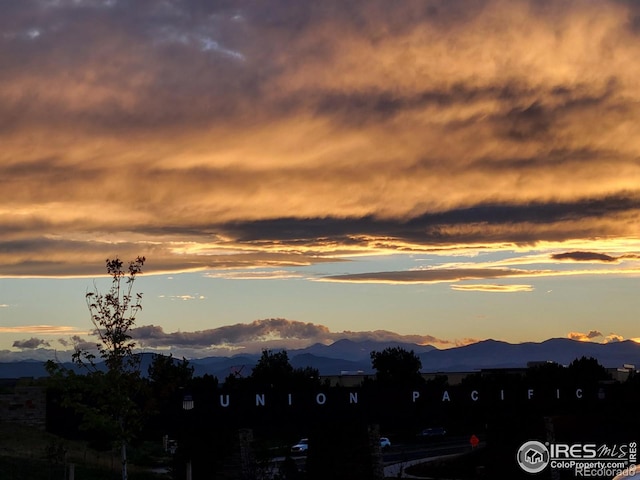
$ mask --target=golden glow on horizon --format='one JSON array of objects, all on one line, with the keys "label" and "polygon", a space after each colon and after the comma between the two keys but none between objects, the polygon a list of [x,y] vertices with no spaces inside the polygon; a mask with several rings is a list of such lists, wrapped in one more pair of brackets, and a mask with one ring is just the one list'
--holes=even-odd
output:
[{"label": "golden glow on horizon", "polygon": [[488,292],[503,293],[528,292],[534,291],[531,285],[515,285],[499,284],[471,284],[457,285],[455,284],[450,286],[453,290],[466,291]]},{"label": "golden glow on horizon", "polygon": [[86,334],[88,330],[80,330],[76,327],[67,326],[45,325],[23,325],[21,326],[0,326],[0,334],[11,333],[31,334],[48,335],[63,335]]}]

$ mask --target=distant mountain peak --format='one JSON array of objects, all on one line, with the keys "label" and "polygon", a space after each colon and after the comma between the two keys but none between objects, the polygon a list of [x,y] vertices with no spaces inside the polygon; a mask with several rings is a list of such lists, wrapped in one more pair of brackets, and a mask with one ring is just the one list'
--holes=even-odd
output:
[{"label": "distant mountain peak", "polygon": [[[640,344],[633,341],[614,342],[601,344],[564,338],[552,338],[541,342],[526,342],[514,344],[494,339],[488,339],[468,345],[441,350],[429,345],[425,346],[399,342],[379,342],[372,340],[357,341],[352,339],[341,339],[329,345],[317,343],[306,348],[288,351],[290,362],[297,367],[311,366],[318,369],[322,375],[337,375],[344,371],[372,371],[370,352],[398,346],[415,352],[420,358],[424,372],[474,371],[487,368],[525,368],[530,361],[551,361],[566,365],[582,357],[594,357],[603,367],[616,368],[628,364],[640,366]],[[233,356],[198,358],[188,360],[194,367],[196,376],[208,374],[217,376],[221,381],[241,365],[243,374],[248,375],[260,358],[260,354],[242,353]],[[36,360],[0,362],[0,378],[39,377],[47,376],[43,362]],[[143,374],[147,371],[152,355],[141,355]]]}]

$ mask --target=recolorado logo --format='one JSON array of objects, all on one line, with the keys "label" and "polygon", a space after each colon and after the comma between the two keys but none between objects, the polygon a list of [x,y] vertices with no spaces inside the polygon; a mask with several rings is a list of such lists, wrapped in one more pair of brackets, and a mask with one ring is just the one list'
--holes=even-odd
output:
[{"label": "recolorado logo", "polygon": [[539,473],[548,467],[554,470],[571,470],[575,477],[613,477],[623,474],[630,476],[635,475],[637,456],[637,442],[633,442],[614,444],[579,443],[575,444],[551,443],[543,443],[533,440],[525,443],[519,448],[516,457],[518,464],[523,471],[534,474]]}]

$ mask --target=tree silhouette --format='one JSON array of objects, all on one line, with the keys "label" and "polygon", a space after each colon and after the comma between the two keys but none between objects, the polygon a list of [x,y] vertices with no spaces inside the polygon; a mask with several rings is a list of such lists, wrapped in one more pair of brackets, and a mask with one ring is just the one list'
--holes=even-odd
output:
[{"label": "tree silhouette", "polygon": [[611,375],[607,371],[595,358],[582,356],[580,359],[576,359],[571,362],[567,368],[569,378],[576,382],[584,382],[588,384],[595,384],[600,381],[611,379]]},{"label": "tree silhouette", "polygon": [[527,368],[525,376],[529,384],[532,386],[557,385],[565,385],[569,379],[569,372],[565,367],[555,362],[549,362]]},{"label": "tree silhouette", "polygon": [[148,379],[154,389],[154,396],[161,398],[167,398],[176,391],[187,386],[193,378],[194,367],[190,365],[188,360],[183,357],[181,361],[176,361],[171,353],[169,356],[155,354],[153,358],[152,362],[148,369]]},{"label": "tree silhouette", "polygon": [[273,387],[275,388],[280,387],[288,383],[293,373],[293,368],[289,361],[287,352],[285,350],[277,352],[269,350],[263,350],[261,357],[256,365],[253,369],[250,377],[256,385]]},{"label": "tree silhouette", "polygon": [[[123,267],[123,263],[119,258],[107,259],[106,264],[107,273],[111,278],[111,287],[107,294],[100,293],[95,285],[93,291],[86,293],[86,300],[95,334],[99,340],[96,344],[97,354],[77,344],[72,357],[74,363],[86,374],[80,383],[76,375],[49,361],[46,366],[50,374],[77,380],[69,383],[69,387],[75,389],[74,396],[68,395],[68,403],[73,405],[82,413],[84,424],[109,434],[115,439],[121,451],[122,480],[128,480],[127,461],[127,445],[136,429],[140,427],[141,414],[136,397],[139,393],[141,388],[139,357],[135,356],[133,350],[136,345],[130,334],[137,314],[142,308],[141,301],[142,293],[133,294],[133,287],[136,276],[142,273],[145,257],[138,257],[130,262],[126,272]],[[77,393],[81,384],[86,387],[83,392]]]},{"label": "tree silhouette", "polygon": [[400,347],[389,347],[380,352],[376,351],[372,351],[370,355],[372,362],[372,368],[376,370],[376,381],[380,384],[384,385],[403,386],[413,386],[425,383],[420,373],[422,366],[420,358],[415,354],[413,350],[408,351]]},{"label": "tree silhouette", "polygon": [[167,418],[170,418],[177,405],[181,403],[182,398],[192,385],[194,368],[184,357],[181,361],[174,359],[172,355],[167,356],[155,354],[148,370],[148,392],[145,404],[145,412],[149,417],[147,427],[162,429],[167,428]]},{"label": "tree silhouette", "polygon": [[313,367],[298,368],[294,368],[291,364],[286,350],[276,352],[267,349],[263,351],[259,360],[248,379],[252,385],[277,389],[287,387],[291,387],[302,388],[319,384],[319,371]]}]

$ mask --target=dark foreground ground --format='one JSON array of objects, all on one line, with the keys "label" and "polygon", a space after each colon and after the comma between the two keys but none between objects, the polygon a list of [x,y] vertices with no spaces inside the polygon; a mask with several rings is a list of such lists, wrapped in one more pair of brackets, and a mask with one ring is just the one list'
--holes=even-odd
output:
[{"label": "dark foreground ground", "polygon": [[[11,423],[0,422],[0,480],[64,480],[69,478],[70,465],[74,464],[75,479],[108,480],[121,478],[119,459],[112,451],[96,451],[83,442],[68,440],[48,433],[40,429]],[[150,463],[159,458],[155,456],[156,452],[147,447],[145,452],[140,451],[131,453],[146,461],[147,465],[131,465],[129,469],[131,480],[165,480],[169,477],[152,473]]]}]

